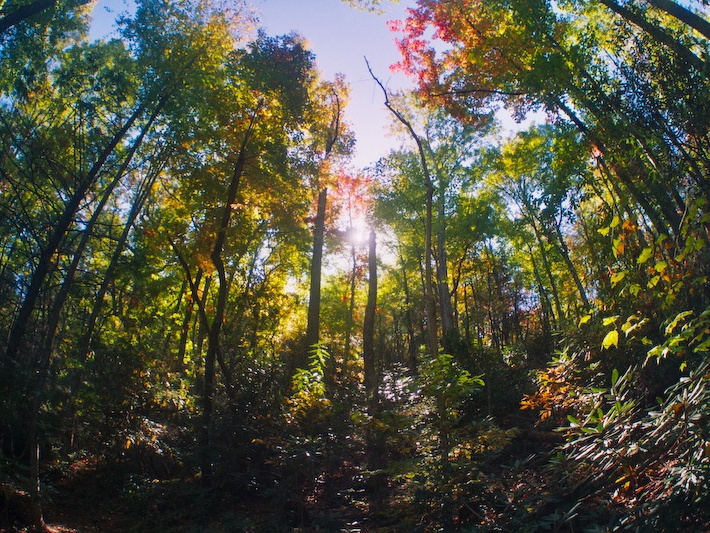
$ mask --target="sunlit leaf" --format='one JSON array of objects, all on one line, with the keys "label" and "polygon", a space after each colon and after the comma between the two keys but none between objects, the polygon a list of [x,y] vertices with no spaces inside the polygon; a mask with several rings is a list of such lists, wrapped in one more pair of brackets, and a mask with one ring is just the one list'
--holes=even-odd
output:
[{"label": "sunlit leaf", "polygon": [[608,349],[613,346],[618,348],[618,343],[619,335],[617,330],[613,330],[608,332],[602,342],[602,349]]},{"label": "sunlit leaf", "polygon": [[666,335],[672,334],[680,322],[684,321],[688,317],[695,313],[692,311],[685,311],[676,315],[673,319],[667,326],[665,330]]},{"label": "sunlit leaf", "polygon": [[637,264],[641,265],[645,263],[652,257],[653,253],[653,252],[652,248],[648,247],[643,250],[637,259]]},{"label": "sunlit leaf", "polygon": [[612,275],[610,279],[612,286],[614,286],[624,279],[627,273],[626,271],[621,271]]}]

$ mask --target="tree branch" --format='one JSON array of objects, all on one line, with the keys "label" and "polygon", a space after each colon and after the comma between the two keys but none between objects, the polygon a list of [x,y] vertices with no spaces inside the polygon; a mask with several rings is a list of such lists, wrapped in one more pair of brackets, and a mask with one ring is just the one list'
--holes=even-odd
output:
[{"label": "tree branch", "polygon": [[442,96],[457,95],[464,95],[477,93],[492,94],[507,96],[523,96],[527,93],[520,92],[502,91],[504,90],[490,89],[477,88],[475,89],[467,89],[446,91],[438,93],[430,93],[430,96],[438,97]]}]

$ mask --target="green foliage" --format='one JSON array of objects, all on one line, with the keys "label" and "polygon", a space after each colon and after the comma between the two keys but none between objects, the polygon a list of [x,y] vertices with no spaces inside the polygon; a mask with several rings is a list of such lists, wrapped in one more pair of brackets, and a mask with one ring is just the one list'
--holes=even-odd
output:
[{"label": "green foliage", "polygon": [[331,402],[326,396],[325,373],[330,355],[325,347],[320,343],[311,347],[309,358],[309,367],[305,369],[296,369],[292,378],[292,393],[287,403],[288,409],[286,416],[287,421],[294,424],[308,435],[327,420],[331,412]]},{"label": "green foliage", "polygon": [[425,396],[438,399],[442,399],[453,409],[457,409],[463,400],[484,385],[482,376],[472,376],[468,371],[460,368],[453,355],[440,352],[436,357],[425,362],[420,372],[421,391]]},{"label": "green foliage", "polygon": [[[0,503],[22,494],[15,484],[66,490],[68,480],[91,498],[102,481],[102,501],[118,501],[137,529],[260,530],[298,528],[347,529],[358,519],[311,521],[308,512],[369,509],[368,528],[396,517],[402,529],[611,530],[705,530],[710,522],[710,416],[709,199],[707,42],[658,3],[419,1],[403,25],[403,69],[416,74],[426,99],[398,95],[422,141],[431,176],[423,176],[420,154],[404,146],[377,164],[377,222],[392,234],[392,254],[383,264],[375,331],[380,403],[364,405],[356,341],[362,298],[343,298],[345,281],[362,275],[355,255],[352,271],[332,273],[321,314],[332,355],[321,344],[312,347],[306,368],[289,369],[289,357],[304,332],[303,282],[308,261],[310,189],[330,185],[354,141],[339,114],[349,95],[343,78],[324,82],[302,37],[259,34],[253,44],[241,42],[251,21],[239,2],[227,11],[208,1],[140,0],[135,13],[121,17],[117,40],[87,43],[84,4],[65,0],[0,34],[0,377],[0,466],[6,475]],[[502,140],[486,126],[501,102],[519,117],[543,108],[550,119]],[[443,352],[428,354],[417,349],[448,313],[424,311],[431,294],[453,304]],[[432,199],[438,291],[429,291],[432,262],[424,255],[427,194]],[[213,492],[196,486],[197,449],[213,468]],[[511,407],[525,392],[521,406],[538,412],[538,427]],[[11,14],[27,2],[6,0],[1,17]],[[564,433],[568,440],[548,462],[548,452]],[[446,43],[429,49],[425,41],[433,34]]]}]

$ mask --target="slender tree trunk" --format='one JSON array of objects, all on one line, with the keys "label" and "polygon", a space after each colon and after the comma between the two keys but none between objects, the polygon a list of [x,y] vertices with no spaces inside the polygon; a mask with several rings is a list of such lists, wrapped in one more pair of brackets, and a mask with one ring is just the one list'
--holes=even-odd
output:
[{"label": "slender tree trunk", "polygon": [[345,342],[343,358],[346,365],[350,361],[351,351],[352,332],[354,324],[355,293],[356,285],[357,256],[354,244],[351,248],[352,266],[350,278],[350,282],[348,304],[346,319],[346,323]]},{"label": "slender tree trunk", "polygon": [[436,311],[437,303],[433,283],[433,271],[432,267],[433,253],[432,231],[434,186],[429,169],[423,143],[421,139],[405,116],[392,106],[387,92],[383,84],[374,76],[368,62],[368,69],[371,75],[383,92],[385,99],[385,105],[395,117],[399,121],[405,126],[417,146],[426,188],[426,198],[424,267],[424,285],[426,305],[428,349],[432,357],[436,357],[438,353],[438,335]]},{"label": "slender tree trunk", "polygon": [[647,0],[648,3],[674,17],[702,34],[705,38],[710,39],[710,24],[707,20],[679,4],[671,0]]},{"label": "slender tree trunk", "polygon": [[377,280],[376,235],[373,229],[369,235],[369,244],[368,267],[369,272],[368,291],[368,297],[365,312],[363,328],[363,350],[364,372],[365,389],[368,403],[372,414],[377,412],[378,401],[376,369],[376,360],[374,340],[377,298]]},{"label": "slender tree trunk", "polygon": [[537,262],[534,257],[533,251],[531,246],[527,243],[533,269],[533,274],[537,284],[541,301],[542,313],[541,322],[542,329],[546,339],[548,338],[551,331],[551,322],[554,323],[556,319],[546,288],[544,286]]},{"label": "slender tree trunk", "polygon": [[570,257],[568,248],[558,224],[553,222],[554,227],[553,231],[555,232],[557,244],[564,262],[573,279],[581,298],[583,304],[586,309],[590,309],[590,306],[586,291],[582,283],[577,269]]},{"label": "slender tree trunk", "polygon": [[408,344],[407,349],[409,366],[413,374],[416,374],[418,370],[417,365],[417,352],[416,337],[412,314],[412,305],[407,272],[405,263],[401,253],[401,248],[399,248],[399,259],[402,275],[403,288],[405,299],[405,319],[406,323]]},{"label": "slender tree trunk", "polygon": [[[184,317],[181,327],[176,362],[179,369],[183,369],[185,364],[185,358],[190,327],[192,321],[194,308],[196,303],[194,295],[190,291],[186,297],[186,305]],[[199,287],[203,273],[202,269],[198,269],[195,278],[195,285]]]},{"label": "slender tree trunk", "polygon": [[436,234],[436,280],[438,295],[439,310],[441,323],[443,349],[450,354],[454,354],[458,342],[459,332],[454,316],[448,282],[448,256],[446,248],[446,206],[445,199],[447,183],[438,166],[435,155],[428,142],[423,144],[430,156],[438,184]]},{"label": "slender tree trunk", "polygon": [[86,359],[91,346],[92,339],[99,316],[103,307],[104,299],[114,278],[116,268],[126,245],[134,224],[143,207],[145,201],[148,197],[159,173],[159,168],[152,176],[148,177],[137,194],[132,207],[121,234],[115,247],[98,292],[95,297],[94,304],[88,322],[84,327],[84,333],[79,342],[77,352],[77,357],[81,367]]},{"label": "slender tree trunk", "polygon": [[623,6],[612,0],[600,0],[601,3],[620,16],[632,24],[638,27],[650,35],[653,39],[674,51],[678,57],[697,70],[697,71],[706,75],[706,62],[693,53],[692,51],[670,34],[659,27],[650,22],[641,15],[633,11],[627,7]]},{"label": "slender tree trunk", "polygon": [[310,286],[309,297],[308,318],[306,336],[306,346],[307,350],[319,342],[320,336],[321,280],[325,227],[325,221],[327,197],[327,188],[323,188],[320,192],[318,198],[317,210],[314,228],[314,240],[310,274]]},{"label": "slender tree trunk", "polygon": [[[447,353],[453,354],[457,349],[459,332],[456,321],[454,319],[451,297],[448,282],[448,259],[446,251],[445,220],[444,201],[440,198],[439,203],[438,217],[436,274],[437,280],[439,308],[441,316],[442,332],[442,338],[444,349]],[[440,197],[444,196],[444,192],[440,190]]]},{"label": "slender tree trunk", "polygon": [[227,239],[227,234],[237,193],[244,170],[247,154],[247,149],[251,139],[252,133],[260,112],[259,105],[252,115],[250,123],[242,141],[237,159],[227,192],[222,213],[217,230],[217,235],[210,256],[216,271],[218,280],[217,299],[214,315],[207,334],[208,346],[205,358],[204,379],[204,387],[202,400],[201,455],[201,465],[202,483],[206,486],[211,486],[212,480],[212,444],[211,440],[212,418],[214,403],[215,381],[215,363],[218,358],[223,369],[224,363],[221,358],[220,342],[220,335],[226,309],[229,287],[222,255]]},{"label": "slender tree trunk", "polygon": [[464,280],[463,287],[463,301],[465,317],[464,318],[464,325],[465,339],[469,353],[472,346],[471,323],[470,311],[467,287],[468,287],[467,283]]},{"label": "slender tree trunk", "polygon": [[23,21],[48,9],[53,7],[57,4],[57,0],[36,0],[9,13],[0,19],[0,35],[9,29]]},{"label": "slender tree trunk", "polygon": [[[94,233],[94,229],[104,209],[124,175],[135,154],[161,111],[168,97],[164,96],[159,102],[148,121],[141,129],[140,133],[133,143],[123,162],[111,182],[105,189],[99,202],[86,225],[73,255],[72,261],[67,270],[58,293],[52,305],[47,321],[46,332],[43,340],[40,358],[40,369],[38,376],[42,382],[54,347],[54,342],[63,308],[74,284],[75,276],[90,240]],[[44,383],[39,383],[39,388],[43,387]]]},{"label": "slender tree trunk", "polygon": [[[28,434],[30,454],[30,494],[35,525],[39,531],[45,528],[41,504],[39,469],[40,450],[39,433],[39,419],[49,365],[60,314],[69,292],[73,277],[86,244],[83,237],[79,248],[76,252],[70,270],[50,311],[43,341],[39,352],[36,357],[36,370],[31,381],[30,424]],[[67,218],[71,214],[72,219],[79,207],[80,201],[84,198],[110,154],[129,130],[142,111],[140,106],[112,139],[68,203],[61,218],[40,258],[25,299],[16,320],[29,320],[38,299],[44,280],[49,273],[51,261],[73,221]],[[26,331],[26,325],[16,322],[11,332],[6,353],[6,363],[15,358],[22,344]],[[162,107],[162,103],[157,106],[154,113],[132,146],[113,183],[109,187],[110,191],[115,187],[115,183],[124,172],[130,160]],[[87,241],[97,218],[92,216],[91,224],[85,229]],[[130,227],[135,219],[130,218],[126,225]],[[124,245],[119,241],[118,248]]]},{"label": "slender tree trunk", "polygon": [[[600,151],[601,154],[597,159],[622,183],[633,199],[640,207],[651,222],[658,235],[670,233],[668,227],[662,219],[657,210],[651,204],[646,196],[638,187],[627,171],[620,165],[614,162],[613,158],[607,160],[608,154],[604,142],[588,128],[584,122],[568,107],[561,100],[557,99],[554,104],[571,119],[580,132],[584,134],[593,146]],[[614,180],[612,180],[612,186],[618,190],[618,186]],[[603,120],[603,117],[596,116],[601,120]],[[594,113],[594,109],[590,109],[590,112]],[[620,197],[624,196],[619,192]]]},{"label": "slender tree trunk", "polygon": [[209,326],[209,321],[207,318],[205,311],[213,278],[211,275],[206,277],[201,294],[199,288],[196,284],[193,294],[197,295],[197,297],[193,297],[198,306],[198,326],[196,329],[196,334],[194,356],[195,360],[199,360],[203,352],[204,343]]}]

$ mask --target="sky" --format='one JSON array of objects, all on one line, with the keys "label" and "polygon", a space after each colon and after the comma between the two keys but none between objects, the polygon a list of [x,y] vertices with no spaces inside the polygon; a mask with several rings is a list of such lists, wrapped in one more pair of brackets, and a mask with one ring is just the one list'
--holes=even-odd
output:
[{"label": "sky", "polygon": [[401,0],[397,6],[387,1],[383,7],[385,14],[376,14],[357,10],[338,0],[255,0],[255,7],[261,15],[261,24],[269,34],[281,34],[296,31],[306,38],[316,56],[316,62],[324,77],[330,80],[337,73],[343,73],[351,89],[351,101],[346,112],[347,119],[355,133],[357,151],[353,162],[356,167],[364,167],[388,153],[398,142],[387,133],[391,119],[389,113],[384,106],[382,93],[369,74],[364,58],[367,58],[376,76],[392,90],[412,87],[413,83],[400,73],[393,73],[389,67],[400,59],[395,43],[396,35],[388,30],[387,20],[404,18],[406,14],[405,8],[414,6],[414,0]]},{"label": "sky", "polygon": [[[387,21],[406,17],[406,7],[414,7],[415,0],[400,0],[398,4],[384,2],[382,14],[360,11],[338,0],[251,0],[259,17],[260,25],[270,35],[281,35],[293,32],[301,34],[308,42],[324,79],[333,79],[337,73],[343,74],[351,89],[351,100],[346,112],[346,120],[354,131],[357,141],[353,167],[362,168],[373,163],[398,145],[398,141],[387,133],[391,118],[383,104],[382,92],[369,75],[364,58],[367,58],[376,76],[387,85],[388,91],[412,87],[413,83],[400,73],[393,73],[389,67],[400,59],[395,42],[396,35],[389,31]],[[110,33],[115,16],[129,8],[125,0],[99,0],[93,11],[93,37],[101,37]]]}]

